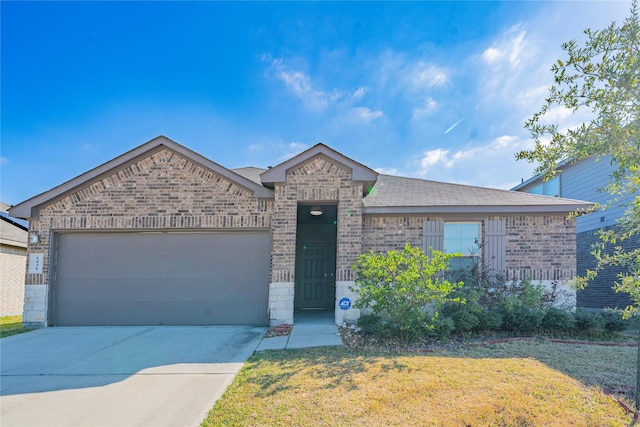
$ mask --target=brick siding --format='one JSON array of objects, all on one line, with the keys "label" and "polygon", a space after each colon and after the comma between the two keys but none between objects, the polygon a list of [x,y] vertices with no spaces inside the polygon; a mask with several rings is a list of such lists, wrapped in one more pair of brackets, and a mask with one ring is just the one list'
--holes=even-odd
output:
[{"label": "brick siding", "polygon": [[507,232],[506,267],[509,278],[518,280],[528,277],[534,280],[570,280],[575,276],[576,270],[575,251],[576,253],[575,220],[558,215],[539,215],[535,216],[511,216],[507,218]]},{"label": "brick siding", "polygon": [[317,156],[288,171],[286,175],[286,183],[275,185],[275,209],[272,222],[272,282],[294,282],[297,209],[298,202],[332,202],[338,205],[337,252],[337,280],[349,280],[352,275],[351,268],[362,248],[362,185],[352,183],[351,172],[325,156]]},{"label": "brick siding", "polygon": [[0,245],[0,316],[10,316],[21,315],[23,311],[25,288],[26,259],[27,249],[8,245]]},{"label": "brick siding", "polygon": [[[527,276],[534,280],[571,280],[575,275],[576,270],[575,251],[575,220],[567,220],[564,216],[544,215],[502,217],[506,222],[506,267],[509,279],[520,280]],[[363,242],[363,251],[383,252],[400,249],[407,243],[421,247],[424,221],[460,221],[459,217],[397,216],[368,216],[364,217]],[[467,220],[482,221],[496,218],[482,217]]]},{"label": "brick siding", "polygon": [[30,231],[38,234],[41,240],[36,244],[29,244],[29,253],[44,253],[43,274],[28,274],[26,284],[31,285],[47,285],[49,274],[49,250],[52,232],[70,230],[96,231],[103,230],[202,229],[264,229],[270,227],[273,208],[273,200],[262,200],[252,196],[252,192],[167,149],[163,149],[136,161],[108,176],[103,177],[90,185],[41,208],[39,218],[30,221]]}]

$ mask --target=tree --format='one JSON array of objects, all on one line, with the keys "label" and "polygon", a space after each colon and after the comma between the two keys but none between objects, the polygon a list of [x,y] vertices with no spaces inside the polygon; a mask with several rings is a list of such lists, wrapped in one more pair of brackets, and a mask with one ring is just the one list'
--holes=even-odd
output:
[{"label": "tree", "polygon": [[[625,196],[629,197],[625,213],[615,228],[600,232],[600,244],[595,247],[593,253],[597,260],[595,269],[576,280],[578,287],[584,286],[606,266],[622,266],[627,271],[619,275],[614,286],[616,291],[629,293],[634,304],[625,310],[625,317],[640,312],[640,248],[623,249],[621,243],[640,235],[640,31],[638,0],[632,0],[630,14],[619,27],[615,22],[602,31],[585,30],[587,39],[582,47],[574,40],[562,45],[567,59],[557,61],[552,68],[555,80],[540,111],[525,123],[535,143],[534,148],[517,153],[516,158],[539,163],[536,172],[550,178],[565,164],[593,157],[597,159],[608,155],[617,167],[604,189],[611,195],[611,203],[615,203]],[[590,116],[590,120],[574,129],[561,129],[558,124],[546,122],[555,108],[564,108]],[[638,369],[638,386],[636,390],[636,408],[640,410],[640,369]],[[613,251],[604,251],[605,245],[613,246]],[[640,347],[637,361],[640,368]]]},{"label": "tree", "polygon": [[458,254],[447,254],[434,250],[431,257],[427,256],[420,247],[412,247],[408,242],[401,252],[393,250],[386,253],[378,253],[370,252],[359,256],[354,266],[357,276],[353,290],[359,298],[355,305],[360,308],[370,308],[374,314],[388,323],[388,327],[405,340],[409,335],[417,336],[416,331],[425,326],[431,326],[444,302],[459,300],[447,296],[462,285],[462,282],[452,283],[443,277],[449,267],[447,262]]}]

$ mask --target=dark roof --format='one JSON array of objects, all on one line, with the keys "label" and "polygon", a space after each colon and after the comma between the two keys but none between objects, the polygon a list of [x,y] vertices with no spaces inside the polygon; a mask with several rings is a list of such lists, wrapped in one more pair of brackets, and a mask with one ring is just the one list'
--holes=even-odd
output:
[{"label": "dark roof", "polygon": [[380,175],[374,187],[364,199],[364,213],[457,213],[480,212],[494,213],[527,212],[567,212],[590,207],[591,203],[575,200],[496,189],[393,176],[387,175]]},{"label": "dark roof", "polygon": [[236,168],[231,170],[239,175],[252,181],[260,185],[262,185],[260,174],[266,171],[267,169],[260,168],[256,167],[245,167],[241,168]]},{"label": "dark roof", "polygon": [[438,182],[412,178],[406,178],[380,174],[361,164],[322,144],[318,144],[273,168],[266,169],[247,167],[230,170],[202,156],[163,136],[160,136],[71,180],[15,206],[10,209],[11,216],[22,218],[36,218],[40,208],[104,177],[125,166],[162,149],[169,149],[251,191],[256,197],[272,199],[275,193],[269,188],[278,182],[284,182],[287,170],[316,156],[325,156],[350,169],[353,181],[362,183],[365,189],[372,188],[363,200],[364,213],[408,214],[413,213],[565,213],[590,207],[590,203],[583,201],[536,195],[520,192]]}]

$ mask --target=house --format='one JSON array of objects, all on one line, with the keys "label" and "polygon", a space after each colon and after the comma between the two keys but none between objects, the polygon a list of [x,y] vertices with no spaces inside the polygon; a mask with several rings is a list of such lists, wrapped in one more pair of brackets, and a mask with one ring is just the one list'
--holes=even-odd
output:
[{"label": "house", "polygon": [[0,316],[13,316],[22,314],[24,297],[27,250],[27,236],[28,232],[27,223],[16,218],[10,217],[7,212],[9,206],[4,203],[0,203]]},{"label": "house", "polygon": [[[625,203],[632,201],[632,196],[628,195],[611,206],[606,206],[612,196],[603,190],[616,168],[610,157],[604,157],[598,160],[593,156],[578,162],[563,164],[558,168],[562,171],[553,178],[545,182],[541,176],[536,176],[513,188],[514,191],[553,196],[589,200],[600,204],[606,208],[579,216],[576,224],[577,240],[577,274],[584,275],[587,269],[593,270],[597,262],[592,254],[593,245],[600,242],[597,231],[615,227],[618,219],[622,217],[625,211]],[[612,288],[619,274],[624,271],[621,267],[610,267],[598,273],[597,279],[590,282],[586,288],[577,292],[577,307],[590,309],[623,308],[631,304],[631,297],[625,293],[616,293]],[[640,247],[640,235],[621,243],[626,251]]]},{"label": "house", "polygon": [[11,208],[12,215],[31,221],[24,322],[35,325],[182,325],[294,323],[294,312],[309,310],[334,311],[336,323],[357,319],[359,311],[350,305],[355,299],[350,289],[355,279],[352,267],[358,255],[368,251],[385,251],[402,247],[406,244],[463,252],[516,280],[527,277],[544,282],[571,280],[575,274],[575,224],[566,213],[590,205],[582,201],[383,175],[320,143],[276,166],[263,170],[255,168],[228,169],[168,139],[162,135],[71,180]]}]

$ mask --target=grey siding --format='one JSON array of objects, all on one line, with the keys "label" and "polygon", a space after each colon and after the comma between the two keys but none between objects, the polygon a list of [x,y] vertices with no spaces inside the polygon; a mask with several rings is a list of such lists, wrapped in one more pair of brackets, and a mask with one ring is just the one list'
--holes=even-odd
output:
[{"label": "grey siding", "polygon": [[484,258],[485,266],[495,273],[503,273],[506,269],[506,220],[502,219],[496,220],[486,220],[484,224]]},{"label": "grey siding", "polygon": [[[624,271],[622,268],[611,267],[599,272],[595,280],[591,281],[585,289],[577,292],[577,307],[588,308],[623,308],[631,304],[631,299],[628,293],[615,293],[612,289],[618,277],[618,274]],[[596,231],[592,230],[577,234],[577,254],[578,258],[577,267],[577,274],[584,275],[587,269],[594,269],[596,264],[595,257],[591,254],[593,245],[600,242]],[[640,245],[640,236],[635,236],[635,239],[630,240],[623,242],[624,249],[631,249]],[[605,252],[611,252],[611,247],[605,248]]]},{"label": "grey siding", "polygon": [[433,220],[429,220],[423,222],[423,247],[428,255],[431,255],[431,251],[430,248],[438,251],[442,251],[444,247],[444,221]]},{"label": "grey siding", "polygon": [[[610,158],[606,157],[597,162],[592,158],[564,168],[561,174],[561,193],[564,197],[595,202],[605,205],[612,199],[611,195],[601,190],[610,179],[611,174],[615,171],[616,167],[611,164]],[[581,216],[577,219],[577,233],[616,225],[616,219],[623,215],[625,209],[623,204],[632,199],[628,197],[623,200],[618,205]]]}]

